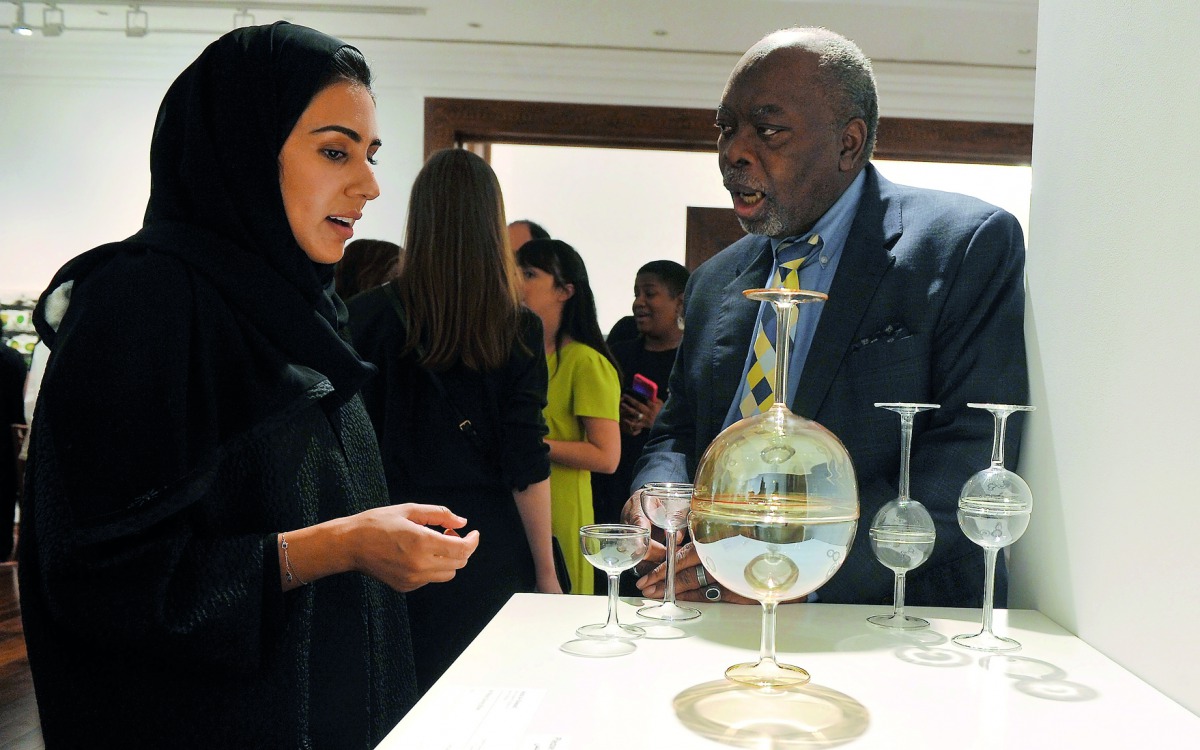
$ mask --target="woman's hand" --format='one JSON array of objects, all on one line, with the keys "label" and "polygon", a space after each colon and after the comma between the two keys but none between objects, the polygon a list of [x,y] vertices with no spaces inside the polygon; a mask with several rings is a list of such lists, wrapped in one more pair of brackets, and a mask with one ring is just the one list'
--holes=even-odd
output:
[{"label": "woman's hand", "polygon": [[620,422],[622,434],[634,436],[651,427],[665,403],[657,397],[646,402],[631,395],[626,394],[621,396],[620,407]]},{"label": "woman's hand", "polygon": [[431,582],[448,581],[465,565],[480,541],[477,530],[461,536],[455,530],[463,527],[467,521],[441,506],[417,504],[400,504],[373,509],[351,516],[280,534],[279,564],[282,587],[285,591],[330,575],[352,571],[362,572],[399,591],[407,592]]},{"label": "woman's hand", "polygon": [[[461,538],[455,530],[463,527],[467,521],[441,506],[414,504],[402,504],[368,510],[346,520],[354,522],[353,567],[399,591],[408,592],[428,583],[449,581],[466,564],[479,543],[479,532],[472,531]],[[443,527],[446,531],[438,532],[429,526]]]}]

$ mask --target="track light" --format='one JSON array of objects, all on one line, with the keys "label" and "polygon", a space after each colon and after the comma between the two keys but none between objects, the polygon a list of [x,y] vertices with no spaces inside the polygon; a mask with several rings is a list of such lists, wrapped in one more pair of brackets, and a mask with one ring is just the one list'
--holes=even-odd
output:
[{"label": "track light", "polygon": [[25,11],[23,3],[15,3],[16,7],[16,18],[11,28],[11,32],[16,35],[28,37],[33,35],[33,29],[27,25],[25,18]]},{"label": "track light", "polygon": [[44,36],[51,37],[61,36],[65,28],[64,19],[64,11],[51,4],[46,7],[43,12],[43,17],[42,32]]},{"label": "track light", "polygon": [[251,26],[255,25],[255,17],[246,9],[240,9],[233,15],[233,29]]},{"label": "track light", "polygon": [[135,5],[126,13],[126,26],[125,33],[127,37],[144,37],[148,32],[148,14],[141,10],[139,6]]}]

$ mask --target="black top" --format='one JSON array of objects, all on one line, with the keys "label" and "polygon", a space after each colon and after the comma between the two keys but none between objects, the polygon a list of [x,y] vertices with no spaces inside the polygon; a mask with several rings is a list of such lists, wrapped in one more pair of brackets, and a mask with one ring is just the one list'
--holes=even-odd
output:
[{"label": "black top", "polygon": [[91,250],[63,266],[39,301],[34,324],[51,350],[33,427],[21,537],[21,602],[30,661],[47,747],[178,745],[182,747],[374,747],[416,698],[403,597],[359,574],[333,576],[285,595],[280,592],[276,534],[388,502],[377,446],[356,391],[372,371],[339,335],[341,303],[323,287],[330,270],[309,261],[290,233],[279,188],[277,155],[293,124],[328,79],[339,40],[284,23],[236,30],[210,45],[171,87],[162,104],[152,143],[151,194],[144,228],[130,239]]},{"label": "black top", "polygon": [[13,444],[11,425],[25,423],[23,394],[27,368],[24,358],[14,349],[0,340],[0,448],[4,453],[0,458],[0,563],[11,557],[13,542],[12,526],[17,498],[18,479],[14,457],[20,446]]},{"label": "black top", "polygon": [[[536,583],[531,553],[512,493],[549,477],[550,469],[542,410],[546,404],[547,370],[540,319],[527,310],[522,310],[519,335],[503,368],[492,371],[473,371],[459,364],[435,375],[418,366],[416,353],[401,355],[407,332],[396,311],[397,298],[387,286],[361,293],[348,303],[354,344],[365,360],[377,366],[380,373],[363,387],[363,399],[379,439],[392,500],[443,504],[468,520],[467,529],[479,529],[481,542],[469,563],[449,583],[425,586],[408,595],[419,686],[425,691],[493,617],[514,592],[533,592]],[[478,437],[478,445],[457,428],[462,419],[469,419]]]},{"label": "black top", "polygon": [[[611,475],[592,473],[594,509],[597,523],[619,522],[621,509],[630,495],[635,465],[649,437],[650,430],[648,426],[635,436],[621,433],[621,458],[617,470]],[[657,384],[658,388],[657,397],[665,402],[668,395],[668,379],[675,360],[677,349],[662,351],[650,351],[646,349],[644,337],[610,343],[610,349],[620,365],[623,392],[631,388],[634,374],[641,374]]]}]

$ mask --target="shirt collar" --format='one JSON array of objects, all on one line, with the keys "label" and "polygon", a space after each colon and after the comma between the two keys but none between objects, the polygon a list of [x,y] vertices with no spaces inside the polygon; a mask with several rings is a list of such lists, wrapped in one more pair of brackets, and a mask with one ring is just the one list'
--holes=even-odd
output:
[{"label": "shirt collar", "polygon": [[771,247],[778,263],[778,249],[782,243],[792,241],[800,241],[814,233],[820,235],[823,245],[821,252],[823,265],[838,254],[844,246],[852,225],[865,185],[866,171],[864,167],[838,199],[816,223],[809,232],[780,239],[771,238]]}]

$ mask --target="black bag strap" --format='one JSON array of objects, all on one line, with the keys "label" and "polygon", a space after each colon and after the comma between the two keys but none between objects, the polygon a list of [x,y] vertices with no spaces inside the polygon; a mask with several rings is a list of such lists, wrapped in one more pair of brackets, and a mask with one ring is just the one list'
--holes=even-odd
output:
[{"label": "black bag strap", "polygon": [[[450,397],[443,383],[436,373],[424,367],[419,367],[429,378],[435,389],[452,411],[459,431],[465,436],[488,461],[495,465],[499,465],[497,458],[488,448],[471,421],[467,418]],[[397,288],[393,281],[384,285],[389,299],[398,318],[407,336],[409,334],[407,316]],[[418,341],[415,351],[419,359],[423,355],[423,349]]]}]

